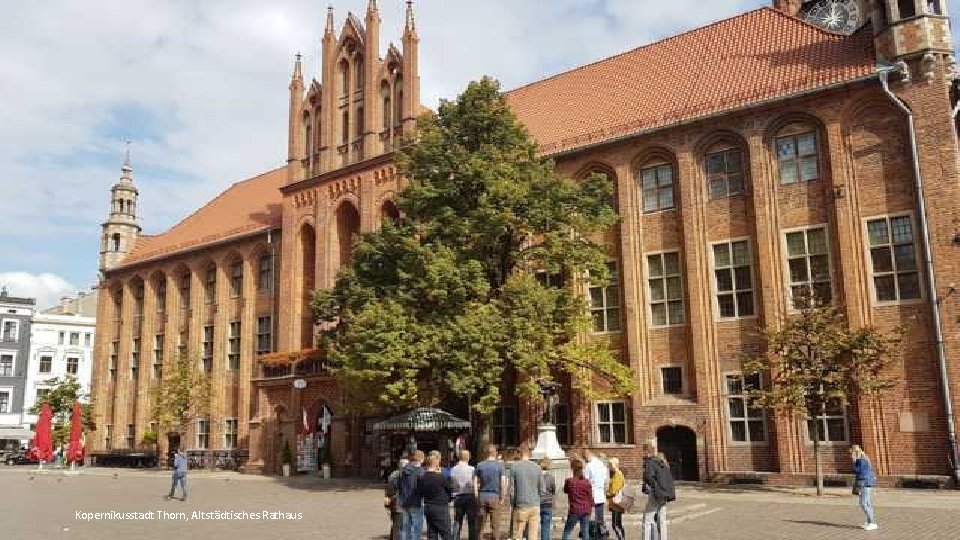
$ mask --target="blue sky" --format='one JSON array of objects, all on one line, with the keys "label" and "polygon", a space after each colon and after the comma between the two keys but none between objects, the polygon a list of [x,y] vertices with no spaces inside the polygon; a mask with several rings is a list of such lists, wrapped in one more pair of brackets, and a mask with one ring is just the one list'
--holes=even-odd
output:
[{"label": "blue sky", "polygon": [[[285,158],[288,85],[292,56],[300,50],[305,56],[307,77],[316,77],[326,3],[315,0],[188,0],[104,2],[49,0],[5,5],[0,28],[0,114],[0,168],[6,211],[0,214],[0,280],[15,294],[40,296],[40,305],[52,304],[60,294],[93,285],[96,278],[100,225],[107,213],[110,186],[118,177],[125,139],[133,139],[134,178],[140,190],[141,224],[147,234],[164,230],[233,183],[282,164]],[[453,97],[469,80],[491,73],[509,88],[772,2],[761,0],[484,0],[416,0],[417,19],[421,42],[421,82],[423,104],[433,107],[440,97]],[[391,41],[400,43],[404,0],[379,0],[382,18],[382,49]],[[338,27],[349,9],[362,16],[368,0],[334,0]]]}]

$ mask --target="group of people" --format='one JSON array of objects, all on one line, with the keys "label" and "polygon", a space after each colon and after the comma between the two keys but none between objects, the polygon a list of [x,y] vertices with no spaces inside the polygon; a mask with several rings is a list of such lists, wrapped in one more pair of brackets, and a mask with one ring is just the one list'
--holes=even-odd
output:
[{"label": "group of people", "polygon": [[[420,540],[425,522],[429,540],[460,540],[465,527],[468,540],[477,540],[487,527],[495,540],[502,540],[501,528],[505,510],[510,512],[509,539],[514,540],[551,540],[553,512],[558,489],[549,458],[532,461],[530,446],[524,443],[511,465],[506,468],[495,446],[488,446],[486,458],[473,466],[470,451],[462,451],[456,464],[448,469],[441,468],[441,456],[438,451],[426,455],[421,451],[413,451],[387,479],[384,504],[391,514],[391,540]],[[609,537],[605,519],[606,509],[611,513],[611,529],[616,540],[625,540],[623,516],[637,495],[625,493],[626,479],[617,458],[606,460],[587,449],[582,457],[571,456],[572,475],[561,488],[568,499],[568,512],[562,534],[562,540],[568,540],[578,525],[581,540],[602,540]],[[642,540],[667,540],[665,505],[675,497],[669,466],[651,443],[644,446],[643,490],[647,495],[642,530]]]}]

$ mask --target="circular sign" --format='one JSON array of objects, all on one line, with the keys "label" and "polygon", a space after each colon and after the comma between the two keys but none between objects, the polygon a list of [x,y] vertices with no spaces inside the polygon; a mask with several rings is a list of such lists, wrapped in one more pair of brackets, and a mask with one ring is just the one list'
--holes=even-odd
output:
[{"label": "circular sign", "polygon": [[293,387],[297,389],[301,389],[306,388],[307,384],[307,382],[303,379],[297,379],[293,381]]}]

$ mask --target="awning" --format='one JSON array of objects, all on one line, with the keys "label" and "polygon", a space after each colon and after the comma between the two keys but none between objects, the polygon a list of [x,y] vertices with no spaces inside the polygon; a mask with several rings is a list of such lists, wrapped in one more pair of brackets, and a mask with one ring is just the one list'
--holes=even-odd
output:
[{"label": "awning", "polygon": [[316,360],[322,360],[323,356],[321,349],[308,349],[304,350],[265,354],[258,357],[257,361],[266,366],[275,367],[291,366],[303,361]]},{"label": "awning", "polygon": [[419,408],[374,424],[373,431],[382,432],[433,432],[447,430],[471,429],[470,423],[442,410],[433,408]]},{"label": "awning", "polygon": [[34,436],[34,432],[26,428],[20,427],[0,427],[0,439],[5,440],[31,440]]}]

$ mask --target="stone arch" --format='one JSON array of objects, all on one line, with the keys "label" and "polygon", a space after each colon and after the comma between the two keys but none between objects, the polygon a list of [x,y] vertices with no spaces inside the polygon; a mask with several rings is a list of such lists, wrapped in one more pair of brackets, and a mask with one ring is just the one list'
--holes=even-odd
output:
[{"label": "stone arch", "polygon": [[133,299],[133,313],[134,317],[142,317],[144,314],[144,310],[146,291],[146,281],[141,275],[137,274],[128,279],[127,286]]},{"label": "stone arch", "polygon": [[242,298],[244,290],[244,282],[247,273],[244,264],[244,258],[237,250],[231,250],[222,257],[221,261],[221,265],[224,270],[227,282],[229,295],[230,298]]},{"label": "stone arch", "polygon": [[294,281],[297,285],[297,292],[295,296],[300,322],[300,333],[299,340],[301,348],[308,349],[313,347],[314,331],[314,322],[310,307],[312,292],[317,287],[316,276],[317,261],[316,254],[316,229],[311,221],[305,221],[300,227],[297,234],[296,251],[296,275]]},{"label": "stone arch", "polygon": [[400,210],[392,199],[388,198],[382,202],[380,209],[381,220],[389,220],[394,223],[396,223],[400,220],[401,216]]},{"label": "stone arch", "polygon": [[[776,178],[776,185],[784,185],[819,180],[830,180],[830,165],[828,140],[825,125],[819,117],[805,112],[790,112],[777,117],[770,122],[764,132],[764,140],[771,162],[771,168]],[[816,159],[813,159],[814,154],[809,154],[809,140],[805,135],[814,134],[815,153]],[[795,158],[788,159],[787,155],[790,148],[794,149]],[[816,170],[812,169],[815,162]]]},{"label": "stone arch", "polygon": [[184,263],[180,263],[174,267],[170,274],[175,278],[176,286],[176,296],[178,305],[181,310],[185,310],[191,308],[191,301],[192,279],[193,273],[190,267]]},{"label": "stone arch", "polygon": [[730,130],[720,130],[704,136],[695,146],[695,154],[697,165],[697,177],[709,200],[741,195],[750,193],[750,158],[748,142],[738,133]]},{"label": "stone arch", "polygon": [[195,268],[195,272],[198,276],[200,280],[202,293],[203,293],[202,300],[203,304],[216,304],[217,300],[217,287],[219,279],[218,272],[218,267],[215,261],[209,257],[200,261]]},{"label": "stone arch", "polygon": [[[273,281],[276,275],[275,262],[275,257],[270,244],[263,242],[255,245],[249,252],[247,260],[247,266],[251,272],[251,279],[255,279],[255,288],[258,293],[266,292],[273,289]],[[264,278],[268,280],[268,283],[263,283]],[[266,267],[264,267],[264,259],[266,259]]]},{"label": "stone arch", "polygon": [[167,310],[168,303],[167,276],[165,272],[158,269],[151,273],[150,278],[151,288],[154,295],[154,304],[157,312],[161,313]]},{"label": "stone arch", "polygon": [[[663,202],[669,202],[665,199],[670,196],[666,188],[668,179],[672,188],[672,208],[678,208],[680,203],[679,174],[678,160],[675,153],[668,148],[659,146],[646,149],[637,155],[631,163],[631,168],[637,188],[639,204],[638,208],[641,213],[653,213],[663,210]],[[650,200],[656,193],[656,199]]]},{"label": "stone arch", "polygon": [[585,180],[592,174],[600,174],[606,176],[613,185],[612,200],[611,202],[614,209],[619,212],[620,205],[618,189],[619,180],[614,168],[608,164],[600,161],[593,161],[581,167],[573,177],[578,180]]},{"label": "stone arch", "polygon": [[673,474],[675,480],[695,481],[700,479],[699,469],[697,436],[695,430],[684,425],[663,425],[657,429],[656,435],[658,451],[664,454]]},{"label": "stone arch", "polygon": [[352,261],[353,245],[360,232],[360,214],[354,201],[350,198],[345,198],[338,205],[332,217],[332,222],[328,228],[330,232],[329,252],[332,260],[331,276],[335,276],[343,266],[348,265]]},{"label": "stone arch", "polygon": [[867,216],[877,212],[909,210],[915,206],[915,197],[912,165],[905,116],[887,101],[869,100],[849,109],[844,115],[842,129],[845,152],[849,157],[852,187],[856,188],[861,209]]}]

